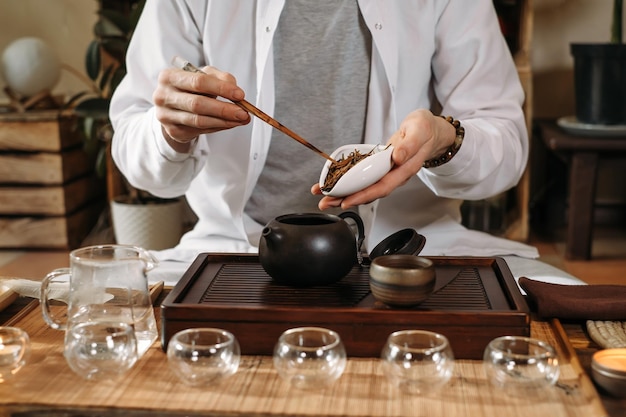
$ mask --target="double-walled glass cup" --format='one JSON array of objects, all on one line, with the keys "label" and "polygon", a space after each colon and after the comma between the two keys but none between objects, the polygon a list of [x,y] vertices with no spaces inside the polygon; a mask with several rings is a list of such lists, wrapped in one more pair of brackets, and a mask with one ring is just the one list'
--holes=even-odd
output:
[{"label": "double-walled glass cup", "polygon": [[80,376],[88,380],[94,380],[115,379],[128,371],[134,365],[138,358],[137,341],[132,325],[126,322],[91,321],[78,324],[67,329],[64,354],[68,364],[72,370]]},{"label": "double-walled glass cup", "polygon": [[506,389],[535,389],[553,385],[558,381],[559,374],[558,358],[555,349],[546,342],[528,337],[514,336],[504,336],[492,340],[484,350],[483,363],[487,377],[492,385]]},{"label": "double-walled glass cup", "polygon": [[30,354],[30,342],[28,334],[21,329],[14,327],[0,327],[0,383],[4,382],[12,378],[28,361]]},{"label": "double-walled glass cup", "polygon": [[192,386],[198,386],[218,383],[234,374],[238,369],[240,361],[240,346],[234,335],[226,330],[214,328],[195,328],[181,331],[173,335],[168,344],[167,352],[168,364],[170,368],[183,383]]},{"label": "double-walled glass cup", "polygon": [[454,372],[454,356],[447,338],[440,334],[422,330],[402,330],[390,334],[381,353],[383,372],[391,383],[403,392],[413,394],[425,394],[439,389],[448,383]]},{"label": "double-walled glass cup", "polygon": [[274,349],[273,358],[274,365],[280,377],[287,381],[297,388],[306,389],[324,389],[340,378],[346,366],[347,360],[346,352],[340,337],[336,332],[329,329],[314,327],[301,327],[287,330],[281,335]]}]

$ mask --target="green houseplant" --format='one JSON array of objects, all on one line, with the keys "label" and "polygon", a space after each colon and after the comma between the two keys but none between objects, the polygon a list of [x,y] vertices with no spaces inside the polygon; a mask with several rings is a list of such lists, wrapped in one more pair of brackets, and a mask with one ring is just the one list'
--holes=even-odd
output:
[{"label": "green houseplant", "polygon": [[602,125],[626,124],[626,106],[624,106],[624,97],[626,97],[626,45],[623,40],[623,0],[614,0],[613,4],[610,43],[571,43],[571,52],[574,58],[574,72],[576,111],[576,116],[579,122]]},{"label": "green houseplant", "polygon": [[611,42],[617,44],[623,43],[623,0],[614,0],[612,19],[611,34]]},{"label": "green houseplant", "polygon": [[180,199],[166,199],[158,198],[145,191],[131,186],[116,168],[110,157],[110,142],[114,133],[108,116],[111,97],[126,73],[125,60],[128,45],[146,0],[98,0],[98,18],[94,26],[94,38],[88,46],[85,58],[85,68],[90,89],[75,95],[69,100],[69,104],[82,121],[85,138],[85,147],[89,153],[96,154],[96,172],[101,176],[106,176],[111,212],[111,219],[116,242],[141,246],[147,249],[163,249],[175,245],[182,234],[184,201]]},{"label": "green houseplant", "polygon": [[86,76],[76,70],[72,71],[89,86],[88,90],[80,92],[69,99],[66,106],[72,108],[82,121],[85,140],[85,149],[91,154],[96,155],[96,171],[101,178],[105,176],[108,145],[112,136],[112,130],[108,116],[110,100],[113,93],[126,73],[125,58],[127,47],[146,0],[98,0],[98,18],[93,28],[94,38],[89,44],[85,56],[85,70]]}]

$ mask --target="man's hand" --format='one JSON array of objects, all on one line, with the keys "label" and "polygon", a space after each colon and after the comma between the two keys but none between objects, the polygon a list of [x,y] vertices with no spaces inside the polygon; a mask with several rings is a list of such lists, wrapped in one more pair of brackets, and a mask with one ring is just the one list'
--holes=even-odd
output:
[{"label": "man's hand", "polygon": [[[386,143],[395,146],[392,155],[392,159],[394,166],[384,177],[374,184],[362,190],[343,198],[324,196],[317,205],[322,210],[334,207],[345,209],[372,202],[388,195],[395,189],[405,183],[419,171],[425,161],[437,157],[442,154],[453,144],[456,135],[455,128],[443,118],[433,115],[429,110],[416,110],[408,115],[401,124],[399,128]],[[313,195],[322,195],[319,184],[314,184],[311,189]]]},{"label": "man's hand", "polygon": [[234,77],[230,74],[218,70],[212,67],[203,67],[203,73],[188,72],[181,69],[166,69],[160,72],[157,87],[152,95],[156,108],[156,117],[162,125],[162,130],[165,138],[172,147],[179,151],[189,150],[190,142],[201,134],[217,132],[222,130],[244,125],[250,122],[250,115],[235,104],[217,98],[221,97],[230,100],[238,101],[244,98],[244,91],[238,86]]}]

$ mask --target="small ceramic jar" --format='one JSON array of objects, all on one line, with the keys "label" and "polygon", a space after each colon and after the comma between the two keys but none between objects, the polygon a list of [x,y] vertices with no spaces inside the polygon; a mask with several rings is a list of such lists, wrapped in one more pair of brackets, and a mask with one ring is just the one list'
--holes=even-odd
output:
[{"label": "small ceramic jar", "polygon": [[371,263],[369,272],[370,278],[370,289],[375,299],[393,307],[410,307],[418,305],[429,297],[434,290],[436,279],[435,268],[432,261],[428,258],[401,254],[399,255],[385,255],[376,257]]}]

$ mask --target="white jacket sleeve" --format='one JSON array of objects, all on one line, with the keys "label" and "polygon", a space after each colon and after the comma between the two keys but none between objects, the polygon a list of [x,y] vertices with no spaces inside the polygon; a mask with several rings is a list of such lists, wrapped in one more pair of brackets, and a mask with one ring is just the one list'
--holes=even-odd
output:
[{"label": "white jacket sleeve", "polygon": [[434,92],[442,106],[442,113],[460,120],[465,129],[465,140],[457,155],[449,162],[439,167],[420,170],[419,175],[428,187],[439,196],[466,199],[480,199],[489,197],[504,191],[516,185],[523,174],[529,154],[528,135],[522,108],[524,93],[509,48],[503,38],[491,0],[480,0],[467,7],[465,0],[450,0],[446,5],[436,26],[436,50],[432,63]]},{"label": "white jacket sleeve", "polygon": [[[184,194],[192,181],[202,168],[204,158],[199,157],[206,152],[207,142],[199,139],[189,154],[177,153],[167,145],[161,131],[161,126],[155,116],[152,98],[159,72],[171,65],[171,60],[174,55],[181,55],[201,63],[202,52],[197,49],[201,47],[197,39],[198,29],[190,17],[192,13],[184,9],[185,2],[155,1],[148,1],[136,28],[127,53],[127,75],[116,90],[111,102],[110,117],[114,131],[112,146],[112,156],[120,170],[132,185],[161,197],[176,197]],[[196,3],[201,7],[203,2]]]}]

